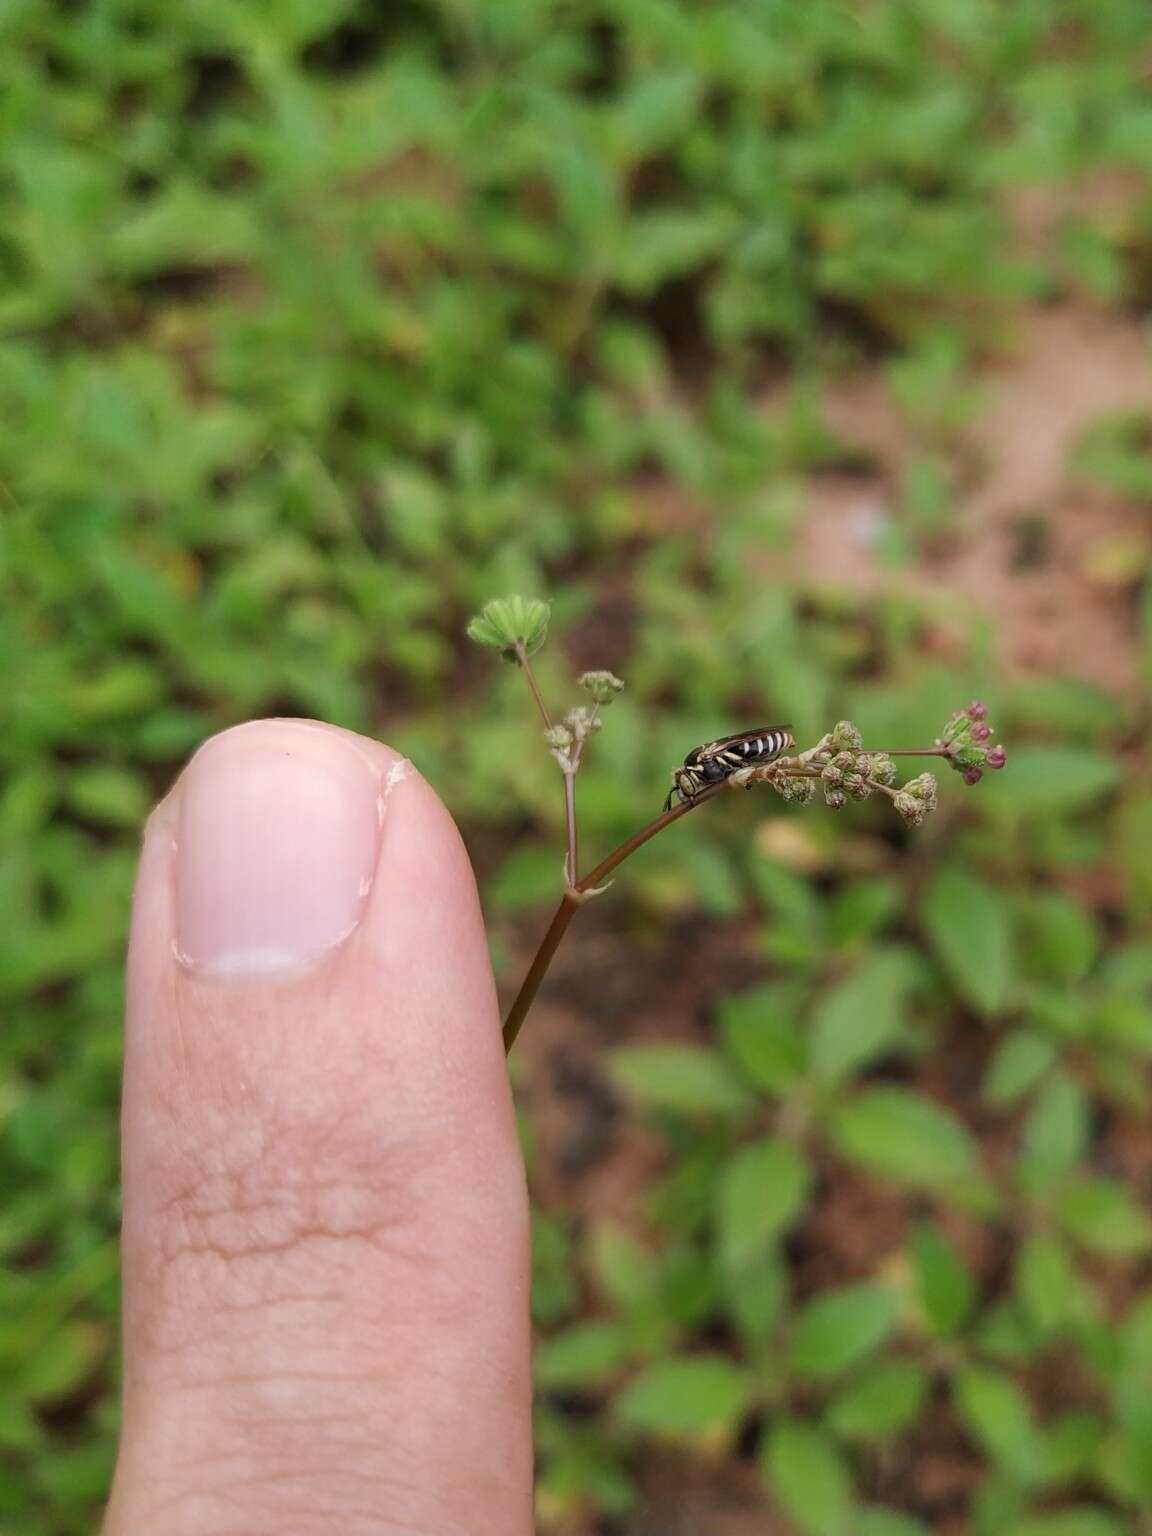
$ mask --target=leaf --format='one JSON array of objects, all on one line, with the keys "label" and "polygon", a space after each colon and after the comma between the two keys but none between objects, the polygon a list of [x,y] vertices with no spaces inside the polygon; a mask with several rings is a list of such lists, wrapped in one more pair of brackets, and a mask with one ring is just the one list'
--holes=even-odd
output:
[{"label": "leaf", "polygon": [[599,1383],[620,1365],[627,1353],[627,1338],[619,1324],[601,1320],[593,1320],[578,1324],[540,1344],[534,1355],[534,1376],[538,1388],[547,1389],[582,1387]]},{"label": "leaf", "polygon": [[788,1273],[786,1267],[775,1254],[767,1254],[737,1270],[725,1270],[722,1280],[727,1308],[748,1350],[757,1353],[773,1334],[788,1302]]},{"label": "leaf", "polygon": [[976,1286],[971,1274],[961,1258],[937,1227],[925,1223],[916,1227],[912,1233],[911,1247],[918,1283],[920,1298],[926,1317],[933,1331],[944,1336],[954,1334],[963,1324],[971,1312],[976,1295]]},{"label": "leaf", "polygon": [[863,1283],[820,1294],[805,1306],[798,1317],[789,1347],[789,1361],[800,1375],[819,1380],[835,1376],[855,1364],[883,1344],[895,1325],[897,1312],[894,1294],[882,1285]]},{"label": "leaf", "polygon": [[878,1361],[849,1383],[833,1401],[828,1411],[828,1424],[839,1436],[866,1441],[881,1441],[905,1429],[918,1415],[928,1393],[929,1383],[925,1370],[913,1361],[897,1358]]},{"label": "leaf", "polygon": [[1062,1071],[1054,1074],[1043,1087],[1032,1107],[1024,1127],[1019,1172],[1026,1185],[1034,1191],[1046,1188],[1074,1167],[1084,1153],[1088,1137],[1088,1107],[1083,1090],[1072,1075]]},{"label": "leaf", "polygon": [[654,1256],[620,1225],[602,1221],[593,1228],[585,1249],[596,1282],[603,1295],[618,1308],[627,1310],[651,1301],[657,1293],[659,1282],[658,1268]]},{"label": "leaf", "polygon": [[722,1169],[718,1191],[717,1222],[721,1254],[726,1265],[738,1269],[759,1257],[802,1213],[812,1182],[812,1173],[802,1153],[789,1142],[766,1140],[741,1148]]},{"label": "leaf", "polygon": [[610,1069],[615,1082],[634,1099],[646,1108],[692,1116],[729,1118],[741,1116],[749,1106],[749,1095],[718,1054],[701,1046],[677,1043],[653,1043],[619,1048],[610,1055]]},{"label": "leaf", "polygon": [[989,1457],[1010,1476],[1024,1482],[1032,1482],[1040,1476],[1043,1464],[1043,1445],[1033,1419],[1029,1401],[1019,1386],[1006,1375],[989,1369],[972,1367],[961,1372],[954,1380],[954,1392],[957,1409],[973,1437]]},{"label": "leaf", "polygon": [[1024,746],[1012,748],[1009,767],[986,786],[985,801],[991,810],[1003,810],[1023,819],[1037,819],[1080,809],[1097,801],[1119,782],[1122,770],[1117,760],[1092,749],[1072,746]]},{"label": "leaf", "polygon": [[1011,1526],[1004,1536],[1130,1536],[1130,1527],[1100,1510],[1083,1507],[1029,1516]]},{"label": "leaf", "polygon": [[927,1527],[920,1522],[902,1513],[878,1507],[871,1507],[860,1511],[857,1517],[856,1536],[932,1536]]},{"label": "leaf", "polygon": [[1008,1035],[998,1047],[986,1071],[982,1087],[982,1094],[986,1102],[995,1107],[1010,1107],[1034,1087],[1056,1059],[1056,1049],[1050,1041],[1041,1035],[1021,1030]]},{"label": "leaf", "polygon": [[1017,1256],[1015,1271],[1016,1291],[1027,1315],[1040,1331],[1049,1333],[1074,1320],[1080,1307],[1082,1293],[1078,1275],[1063,1244],[1054,1235],[1038,1234],[1025,1240]]},{"label": "leaf", "polygon": [[784,1093],[801,1078],[807,1051],[801,1029],[797,990],[793,987],[768,984],[726,999],[719,1008],[719,1025],[729,1054],[752,1084],[771,1093]]},{"label": "leaf", "polygon": [[806,1422],[786,1418],[777,1420],[769,1429],[761,1443],[760,1460],[763,1475],[778,1502],[800,1531],[809,1536],[850,1536],[854,1495],[848,1467],[830,1439],[821,1430]]},{"label": "leaf", "polygon": [[1095,1252],[1112,1257],[1128,1257],[1146,1253],[1152,1246],[1152,1220],[1145,1209],[1138,1205],[1125,1184],[1099,1177],[1082,1177],[1062,1195],[1057,1213],[1068,1233],[1084,1246]]},{"label": "leaf", "polygon": [[1003,1008],[1012,980],[1012,941],[1008,912],[1000,892],[990,884],[962,871],[948,869],[941,871],[929,887],[923,899],[923,919],[931,943],[962,997],[981,1014],[992,1014]]},{"label": "leaf", "polygon": [[857,1164],[905,1184],[931,1187],[952,1184],[971,1178],[979,1171],[976,1149],[969,1132],[947,1111],[906,1088],[876,1087],[863,1092],[835,1112],[830,1123],[833,1137],[841,1152]]},{"label": "leaf", "polygon": [[672,1433],[687,1433],[729,1429],[748,1406],[751,1390],[747,1375],[725,1356],[703,1354],[657,1361],[640,1372],[615,1399],[614,1410],[622,1422],[643,1430]]},{"label": "leaf", "polygon": [[904,1025],[904,1006],[914,975],[909,953],[897,948],[877,949],[820,1001],[813,1019],[810,1053],[811,1067],[817,1079],[827,1084],[839,1084],[878,1056],[901,1035]]}]

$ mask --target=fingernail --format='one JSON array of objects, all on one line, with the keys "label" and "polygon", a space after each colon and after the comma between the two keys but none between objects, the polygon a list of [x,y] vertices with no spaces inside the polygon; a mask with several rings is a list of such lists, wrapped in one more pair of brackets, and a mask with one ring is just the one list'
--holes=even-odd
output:
[{"label": "fingernail", "polygon": [[181,779],[176,833],[175,945],[181,962],[201,975],[223,978],[266,976],[308,970],[352,934],[364,914],[377,862],[383,806],[381,776],[374,763],[345,736],[306,722],[268,720],[236,728],[210,740],[195,756]]}]

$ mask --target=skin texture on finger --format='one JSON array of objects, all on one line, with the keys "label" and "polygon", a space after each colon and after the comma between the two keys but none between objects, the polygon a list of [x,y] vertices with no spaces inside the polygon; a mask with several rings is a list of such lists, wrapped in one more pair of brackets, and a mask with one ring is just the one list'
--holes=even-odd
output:
[{"label": "skin texture on finger", "polygon": [[[138,878],[131,945],[123,1114],[125,1349],[124,1432],[104,1536],[310,1536],[314,1533],[515,1536],[532,1530],[527,1205],[489,962],[470,865],[450,816],[412,767],[380,744],[307,722],[263,721],[225,733],[203,747],[148,828]],[[330,841],[344,841],[355,885],[329,881]],[[251,845],[271,850],[263,861],[244,855]]]}]

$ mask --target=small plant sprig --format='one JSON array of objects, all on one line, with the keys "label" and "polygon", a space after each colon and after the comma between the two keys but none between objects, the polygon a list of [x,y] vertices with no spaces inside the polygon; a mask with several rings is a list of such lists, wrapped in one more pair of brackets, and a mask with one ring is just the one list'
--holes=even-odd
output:
[{"label": "small plant sprig", "polygon": [[572,918],[581,905],[606,890],[613,872],[645,843],[706,801],[726,791],[764,782],[790,803],[810,804],[822,790],[825,805],[834,810],[878,794],[888,799],[907,825],[919,827],[938,802],[936,776],[926,771],[898,785],[897,757],[936,757],[944,760],[969,786],[978,783],[986,769],[1003,769],[1008,757],[1003,745],[989,745],[993,733],[983,703],[975,702],[953,714],[931,747],[866,749],[860,732],[851,721],[841,721],[809,749],[732,769],[647,823],[585,875],[580,876],[575,784],[588,739],[601,728],[601,712],[618,696],[625,684],[610,671],[587,671],[577,680],[590,702],[572,707],[558,723],[547,708],[529,661],[546,639],[551,608],[542,601],[514,596],[490,601],[468,625],[467,635],[479,644],[496,649],[524,674],[542,721],[544,739],[563,776],[567,835],[562,899],[504,1022],[504,1046],[509,1052]]}]

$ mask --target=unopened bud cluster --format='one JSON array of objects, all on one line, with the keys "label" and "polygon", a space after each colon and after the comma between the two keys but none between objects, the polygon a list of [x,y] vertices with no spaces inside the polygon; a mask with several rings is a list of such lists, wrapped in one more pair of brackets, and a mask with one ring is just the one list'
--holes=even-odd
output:
[{"label": "unopened bud cluster", "polygon": [[1003,768],[1007,761],[1006,749],[1000,744],[988,746],[994,731],[987,721],[986,705],[975,700],[966,709],[956,712],[950,719],[942,736],[937,743],[952,768],[961,774],[966,784],[974,785],[980,781],[985,769],[997,770]]}]

